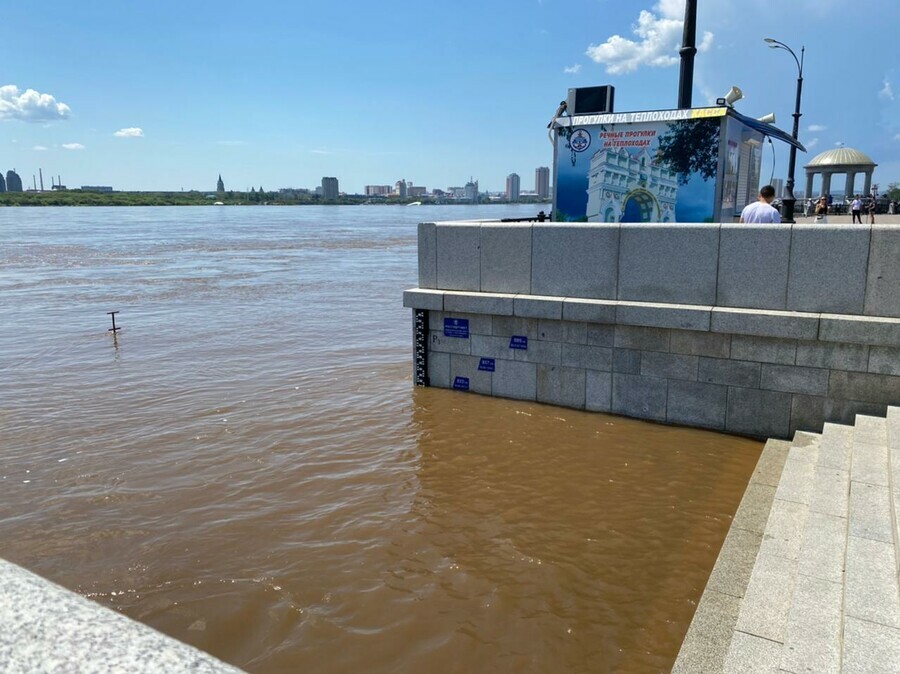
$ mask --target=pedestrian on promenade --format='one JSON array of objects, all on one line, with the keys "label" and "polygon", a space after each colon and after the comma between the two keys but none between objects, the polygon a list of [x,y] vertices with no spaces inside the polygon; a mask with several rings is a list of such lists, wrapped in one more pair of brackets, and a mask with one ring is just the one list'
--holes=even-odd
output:
[{"label": "pedestrian on promenade", "polygon": [[757,202],[752,203],[746,206],[742,211],[740,219],[740,223],[747,223],[758,224],[763,223],[774,224],[781,223],[781,216],[778,210],[771,205],[775,197],[775,191],[774,187],[770,185],[766,185],[760,190]]},{"label": "pedestrian on promenade", "polygon": [[867,208],[869,215],[869,224],[875,224],[876,201],[874,198],[870,198],[867,204]]},{"label": "pedestrian on promenade", "polygon": [[811,215],[813,207],[813,202],[812,198],[808,198],[806,199],[805,208],[805,214],[807,218]]},{"label": "pedestrian on promenade", "polygon": [[852,216],[852,223],[862,224],[861,217],[862,202],[859,195],[856,195],[851,204]]},{"label": "pedestrian on promenade", "polygon": [[827,197],[823,195],[819,199],[815,209],[816,216],[815,221],[818,224],[827,224],[828,206]]}]

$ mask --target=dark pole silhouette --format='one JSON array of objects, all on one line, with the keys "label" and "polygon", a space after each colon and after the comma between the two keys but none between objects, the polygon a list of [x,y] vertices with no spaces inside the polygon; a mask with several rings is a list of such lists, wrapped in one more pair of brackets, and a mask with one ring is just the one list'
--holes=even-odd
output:
[{"label": "dark pole silhouette", "polygon": [[[799,58],[792,49],[785,44],[771,38],[765,38],[765,42],[769,44],[770,48],[784,50],[791,54],[797,65],[798,71],[793,128],[792,136],[796,140],[798,139],[799,125],[801,114],[801,101],[803,81],[803,70],[805,51],[805,46],[801,48],[801,54]],[[797,148],[792,145],[790,149],[788,176],[786,186],[786,196],[782,199],[783,209],[782,221],[786,223],[794,223],[794,216],[796,200],[794,193],[796,156]],[[805,196],[809,198],[810,194]]]},{"label": "dark pole silhouette", "polygon": [[692,93],[695,56],[697,52],[696,43],[697,0],[686,0],[686,4],[682,47],[679,51],[681,58],[678,101],[678,109],[688,109],[692,107]]}]

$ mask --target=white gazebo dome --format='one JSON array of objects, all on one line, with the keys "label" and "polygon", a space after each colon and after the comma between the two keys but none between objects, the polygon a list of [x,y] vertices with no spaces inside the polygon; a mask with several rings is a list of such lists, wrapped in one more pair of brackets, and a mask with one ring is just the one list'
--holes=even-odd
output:
[{"label": "white gazebo dome", "polygon": [[813,180],[816,175],[821,175],[821,189],[819,194],[831,194],[832,179],[834,175],[845,175],[843,195],[846,199],[853,194],[859,194],[856,184],[856,176],[861,173],[864,177],[864,187],[861,193],[868,194],[871,188],[874,171],[877,165],[868,155],[856,149],[845,147],[839,147],[824,152],[813,158],[805,167],[807,179],[805,197],[813,197]]},{"label": "white gazebo dome", "polygon": [[866,154],[853,148],[839,147],[822,153],[813,158],[806,167],[872,166],[876,166],[875,162]]}]

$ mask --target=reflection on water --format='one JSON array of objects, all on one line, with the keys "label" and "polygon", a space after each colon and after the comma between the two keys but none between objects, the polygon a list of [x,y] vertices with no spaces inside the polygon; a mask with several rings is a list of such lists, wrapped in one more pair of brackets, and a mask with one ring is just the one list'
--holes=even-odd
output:
[{"label": "reflection on water", "polygon": [[[0,362],[0,554],[252,672],[657,672],[670,667],[761,446],[748,440],[524,403],[411,387],[409,314],[400,307],[399,291],[415,283],[415,213],[392,209],[234,209],[65,209],[0,211]],[[121,309],[114,346],[105,311]],[[434,219],[470,217],[454,209]]]}]

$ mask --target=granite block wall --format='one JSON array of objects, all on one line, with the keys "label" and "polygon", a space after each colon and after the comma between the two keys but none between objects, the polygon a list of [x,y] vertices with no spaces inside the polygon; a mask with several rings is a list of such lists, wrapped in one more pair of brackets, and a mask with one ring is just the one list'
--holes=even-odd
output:
[{"label": "granite block wall", "polygon": [[[888,405],[900,405],[900,227],[883,225],[839,225],[473,223],[426,223],[419,226],[419,287],[404,293],[404,306],[429,312],[428,369],[430,385],[762,437],[788,438],[797,430],[821,431],[824,422],[852,423],[856,414],[884,414]],[[444,320],[465,324],[465,330],[445,330]]]},{"label": "granite block wall", "polygon": [[[797,430],[820,431],[825,422],[852,423],[856,414],[884,414],[888,404],[900,400],[900,352],[897,348],[627,325],[435,311],[429,312],[428,371],[431,386],[617,414],[674,424],[700,427],[753,436],[787,438]],[[443,329],[445,319],[468,320],[468,336],[447,337]]]}]

